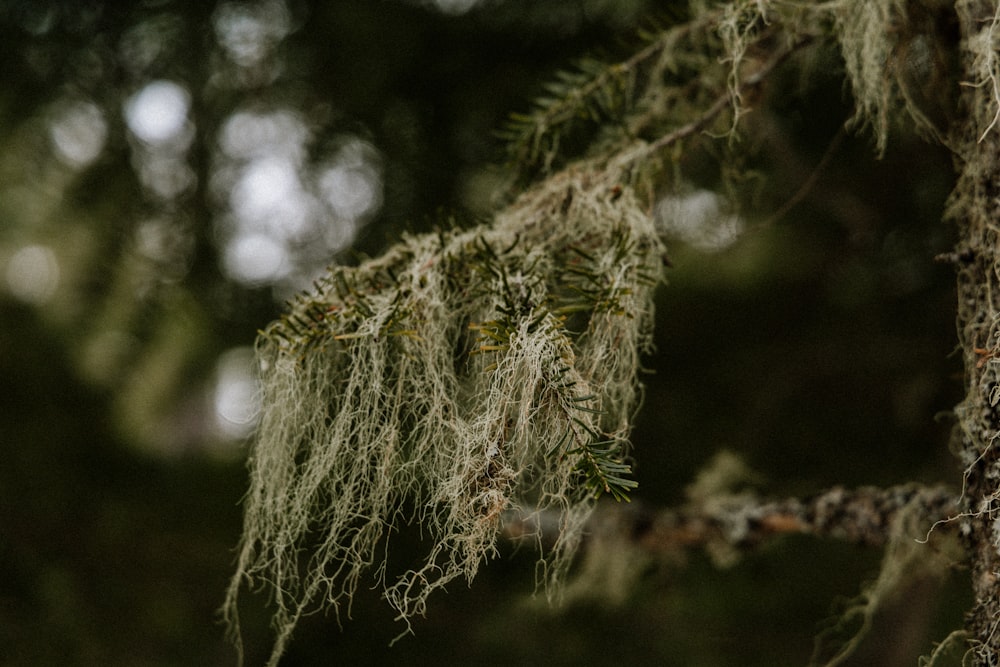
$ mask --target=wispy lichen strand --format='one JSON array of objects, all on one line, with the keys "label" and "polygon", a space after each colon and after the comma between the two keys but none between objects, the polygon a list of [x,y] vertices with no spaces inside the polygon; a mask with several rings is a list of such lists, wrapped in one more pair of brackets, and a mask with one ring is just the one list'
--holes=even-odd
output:
[{"label": "wispy lichen strand", "polygon": [[[744,98],[776,64],[812,45],[818,51],[832,46],[842,58],[846,79],[855,100],[851,126],[871,129],[879,152],[885,151],[891,123],[901,118],[932,139],[944,142],[945,134],[936,120],[935,106],[952,111],[943,90],[923,90],[947,70],[948,62],[938,62],[941,21],[935,3],[909,3],[904,0],[830,0],[818,3],[787,0],[734,0],[730,2],[690,1],[687,20],[659,30],[643,32],[644,44],[630,56],[612,64],[588,60],[559,75],[529,112],[512,115],[504,133],[513,165],[524,175],[543,175],[581,153],[595,155],[633,150],[637,141],[660,152],[669,146],[676,150],[689,149],[697,142],[737,137],[741,118],[753,110],[752,99]],[[648,159],[642,166],[655,169],[656,162]],[[580,135],[590,133],[592,141],[581,140]],[[998,78],[991,74],[987,81],[992,84]]]},{"label": "wispy lichen strand", "polygon": [[[596,497],[606,492],[622,499],[633,486],[626,456],[631,414],[637,403],[639,354],[651,346],[652,292],[660,277],[663,251],[650,220],[627,185],[606,172],[577,169],[552,177],[501,212],[490,225],[468,230],[409,237],[382,256],[353,268],[338,267],[290,305],[289,312],[261,333],[257,348],[261,368],[264,412],[251,459],[251,489],[246,501],[243,543],[225,609],[238,633],[237,596],[246,584],[271,590],[277,639],[272,660],[277,661],[301,614],[326,606],[340,612],[369,568],[382,579],[386,596],[405,622],[424,611],[428,595],[459,576],[471,580],[481,563],[493,554],[503,512],[557,509],[563,518],[561,537],[543,558],[548,583],[560,580],[579,540],[579,531]],[[425,560],[402,574],[386,572],[381,558],[391,529],[417,519],[430,546]]]}]

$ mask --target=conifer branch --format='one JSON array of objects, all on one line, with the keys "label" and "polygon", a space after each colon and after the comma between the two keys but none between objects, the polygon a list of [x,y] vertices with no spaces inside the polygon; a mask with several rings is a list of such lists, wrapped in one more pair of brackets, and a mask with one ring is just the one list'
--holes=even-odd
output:
[{"label": "conifer branch", "polygon": [[[888,110],[899,84],[886,47],[859,60],[858,43],[894,26],[896,4],[855,2],[787,3],[740,0],[700,9],[690,22],[660,32],[634,55],[615,65],[584,61],[562,75],[530,114],[514,117],[506,131],[516,168],[546,176],[477,228],[406,237],[380,257],[353,267],[334,267],[258,337],[264,408],[251,462],[251,481],[238,566],[227,596],[226,615],[238,633],[238,597],[243,586],[265,581],[274,599],[276,638],[271,664],[275,665],[302,614],[348,605],[363,573],[374,563],[386,597],[406,624],[426,609],[428,596],[460,576],[470,580],[493,553],[500,532],[527,519],[503,520],[512,509],[534,507],[540,519],[554,512],[559,529],[542,557],[551,584],[565,575],[598,495],[624,500],[636,486],[628,460],[628,439],[639,390],[639,356],[650,351],[654,290],[660,280],[665,250],[636,188],[660,153],[710,131],[731,108],[730,137],[746,102],[743,97],[834,22],[861,118],[871,122],[882,144]],[[762,502],[739,494],[702,496],[680,513],[658,515],[642,538],[652,547],[725,544],[742,550],[774,534],[804,532],[890,546],[904,508],[938,509],[943,497],[932,491],[832,491],[810,501]],[[396,577],[386,572],[382,544],[401,523],[418,520],[430,546],[424,560]],[[565,137],[587,123],[603,135],[584,142],[589,158],[563,150]],[[969,172],[967,187],[981,190],[981,174]],[[883,567],[883,575],[892,579],[900,568]],[[836,514],[822,512],[835,499]]]},{"label": "conifer branch", "polygon": [[[588,123],[594,126],[611,121],[620,121],[649,95],[651,87],[658,87],[663,83],[655,80],[672,59],[682,55],[672,53],[678,42],[692,34],[712,26],[722,13],[715,11],[657,33],[643,33],[647,44],[625,60],[610,64],[591,59],[579,60],[575,69],[558,72],[555,80],[545,86],[549,95],[535,99],[533,111],[511,114],[508,123],[497,135],[506,142],[510,164],[522,172],[540,171],[545,174],[551,170],[559,153],[562,138],[579,125]],[[656,60],[667,60],[657,66]],[[644,74],[647,81],[639,83]],[[655,69],[651,75],[646,69]]]},{"label": "conifer branch", "polygon": [[746,77],[734,83],[734,88],[719,95],[716,99],[700,116],[677,129],[649,142],[640,155],[630,156],[632,161],[639,161],[699,132],[705,130],[724,110],[732,108],[736,97],[762,84],[775,68],[788,59],[793,53],[809,44],[811,39],[806,38],[779,50],[770,57],[763,65]]},{"label": "conifer branch", "polygon": [[379,558],[379,546],[398,523],[418,519],[431,545],[425,561],[395,577],[382,571],[386,597],[404,623],[423,613],[429,595],[460,576],[472,580],[481,564],[494,553],[504,510],[538,504],[561,512],[564,530],[543,559],[554,584],[569,566],[585,518],[601,493],[623,500],[635,486],[625,459],[630,422],[637,398],[639,355],[650,350],[653,293],[662,273],[662,244],[633,192],[606,173],[582,165],[538,183],[484,226],[407,237],[380,257],[353,267],[334,267],[258,337],[264,412],[251,459],[251,480],[239,566],[228,593],[226,615],[236,630],[239,589],[257,579],[267,582],[274,596],[276,637],[272,663],[277,661],[300,616],[315,609],[338,609],[349,602],[363,572]]}]

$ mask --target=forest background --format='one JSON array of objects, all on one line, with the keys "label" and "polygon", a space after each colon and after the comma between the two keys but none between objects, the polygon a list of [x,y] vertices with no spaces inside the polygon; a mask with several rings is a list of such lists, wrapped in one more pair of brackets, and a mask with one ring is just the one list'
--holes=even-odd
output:
[{"label": "forest background", "polygon": [[[615,61],[633,52],[643,28],[684,19],[675,3],[638,0],[373,2],[0,2],[0,612],[0,661],[4,664],[233,664],[218,615],[238,543],[255,398],[250,353],[255,336],[327,264],[377,254],[407,231],[421,232],[453,219],[468,225],[489,214],[505,181],[503,129],[510,113],[528,110],[557,71],[586,56]],[[656,354],[646,359],[645,398],[634,430],[635,508],[682,504],[695,476],[721,451],[735,452],[755,473],[747,481],[768,497],[807,496],[830,487],[922,483],[961,487],[961,469],[949,451],[950,411],[963,397],[956,346],[954,270],[934,257],[951,250],[956,232],[940,219],[955,176],[947,151],[896,127],[881,158],[870,132],[841,130],[854,109],[841,64],[833,52],[808,74],[779,69],[749,106],[746,137],[726,154],[727,178],[709,162],[686,165],[692,189],[657,202],[673,266],[657,296]],[[611,596],[577,591],[558,609],[533,596],[534,553],[509,545],[468,588],[460,582],[435,599],[413,635],[388,648],[400,629],[378,594],[363,583],[349,619],[313,616],[300,625],[284,664],[586,664],[610,661],[665,665],[805,664],[823,627],[879,572],[880,551],[801,536],[774,539],[721,570],[705,553],[644,561],[639,586]],[[912,664],[960,624],[971,599],[967,578],[958,570],[942,583],[916,582],[900,606],[886,608],[853,664]],[[260,663],[269,651],[268,613],[261,599],[243,618],[248,664]],[[670,206],[705,212],[687,227],[669,227]]]}]

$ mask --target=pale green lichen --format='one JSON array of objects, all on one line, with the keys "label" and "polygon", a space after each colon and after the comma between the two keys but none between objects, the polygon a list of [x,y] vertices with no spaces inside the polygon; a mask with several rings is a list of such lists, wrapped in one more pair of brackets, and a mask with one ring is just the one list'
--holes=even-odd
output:
[{"label": "pale green lichen", "polygon": [[830,667],[844,664],[854,655],[867,637],[877,616],[892,605],[900,603],[910,586],[922,580],[930,582],[941,581],[946,576],[956,559],[957,546],[953,537],[942,537],[931,550],[920,537],[926,532],[926,519],[920,494],[916,494],[895,514],[885,528],[888,538],[877,577],[863,588],[859,595],[845,603],[842,611],[829,621],[828,626],[816,637],[814,653],[809,664]]},{"label": "pale green lichen", "polygon": [[[595,497],[606,491],[622,498],[633,485],[625,457],[631,417],[637,403],[639,354],[651,347],[652,291],[660,278],[662,248],[647,214],[643,212],[630,189],[605,173],[574,170],[552,179],[519,199],[486,227],[408,238],[381,257],[354,268],[337,267],[258,338],[264,409],[253,453],[242,548],[225,609],[238,633],[237,596],[244,585],[267,587],[273,597],[277,638],[271,662],[278,660],[301,614],[320,608],[342,609],[368,570],[383,582],[386,597],[404,622],[424,612],[428,595],[460,576],[471,581],[481,563],[493,555],[503,512],[559,510],[561,534],[543,561],[547,583],[561,581]],[[401,574],[386,572],[383,554],[391,531],[416,519],[430,545],[424,562]]]},{"label": "pale green lichen", "polygon": [[869,125],[874,133],[879,153],[884,151],[888,136],[890,115],[893,111],[894,90],[890,60],[905,12],[906,3],[902,0],[846,0],[838,3],[835,13],[836,26],[835,35],[840,45],[847,75],[854,94],[856,123]]},{"label": "pale green lichen", "polygon": [[[403,622],[424,612],[429,594],[458,578],[472,579],[483,562],[494,554],[503,515],[510,511],[556,511],[561,518],[559,537],[541,560],[544,581],[557,585],[564,577],[597,494],[623,496],[632,488],[626,456],[631,414],[637,405],[639,356],[651,345],[652,292],[660,276],[662,249],[647,211],[630,186],[664,176],[666,150],[679,151],[708,134],[732,136],[741,115],[750,110],[744,92],[759,85],[785,58],[813,44],[836,44],[856,103],[854,124],[872,127],[879,152],[885,148],[891,118],[901,109],[921,128],[926,119],[899,64],[901,34],[926,51],[931,36],[911,33],[904,0],[835,0],[828,2],[741,0],[729,3],[691,2],[690,21],[658,31],[631,59],[603,67],[588,60],[561,80],[531,114],[519,116],[508,130],[515,166],[547,178],[479,228],[406,238],[382,256],[354,268],[335,268],[260,336],[258,347],[263,386],[263,415],[253,454],[242,547],[225,608],[232,629],[239,635],[237,601],[243,586],[266,588],[273,598],[276,640],[271,663],[278,661],[301,615],[319,609],[344,609],[366,572],[378,579]],[[391,532],[411,520],[419,523],[428,543],[427,557],[403,573],[387,572],[384,555]],[[561,155],[561,133],[578,131],[582,118],[601,130],[591,162],[551,173],[574,157]],[[993,31],[967,46],[981,57],[976,85],[997,87]],[[870,601],[884,597],[912,556],[892,548]]]}]

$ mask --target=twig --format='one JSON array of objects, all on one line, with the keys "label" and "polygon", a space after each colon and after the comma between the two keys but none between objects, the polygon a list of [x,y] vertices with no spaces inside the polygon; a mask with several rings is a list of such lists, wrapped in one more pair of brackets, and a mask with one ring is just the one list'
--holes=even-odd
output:
[{"label": "twig", "polygon": [[819,161],[813,169],[808,177],[800,186],[791,197],[786,200],[781,206],[763,221],[753,226],[754,230],[766,228],[780,221],[812,191],[818,181],[821,174],[831,160],[847,134],[846,126],[842,125],[838,131],[831,140]]},{"label": "twig", "polygon": [[698,118],[655,140],[628,152],[620,158],[625,165],[638,162],[684,139],[704,130],[723,110],[732,105],[734,96],[761,84],[773,70],[792,54],[812,41],[812,37],[805,37],[794,44],[778,51],[767,62],[741,82],[735,90],[728,89],[717,97],[715,101]]}]

